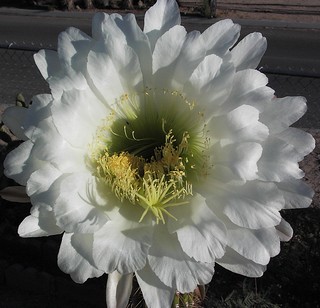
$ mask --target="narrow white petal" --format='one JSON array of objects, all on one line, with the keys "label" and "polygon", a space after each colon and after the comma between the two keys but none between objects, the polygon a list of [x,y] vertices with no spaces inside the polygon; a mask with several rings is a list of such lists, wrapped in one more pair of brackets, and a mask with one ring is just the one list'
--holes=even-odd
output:
[{"label": "narrow white petal", "polygon": [[49,161],[58,169],[64,173],[77,172],[86,171],[87,169],[85,162],[85,156],[87,153],[82,149],[74,148],[67,142],[58,134],[54,131],[48,131],[48,134],[41,134],[37,139],[34,146],[34,152],[40,157],[38,158],[45,161]]},{"label": "narrow white petal", "polygon": [[283,181],[276,184],[278,188],[283,195],[285,202],[284,210],[285,209],[306,208],[310,206],[312,199],[314,195],[314,191],[304,182],[300,180],[292,180],[288,181]]},{"label": "narrow white petal", "polygon": [[262,73],[256,70],[250,69],[246,69],[248,70],[238,71],[234,76],[232,87],[230,95],[226,101],[222,106],[222,110],[226,111],[230,111],[244,104],[246,105],[250,105],[258,109],[261,113],[274,97],[274,90],[266,86],[268,82],[268,78]]},{"label": "narrow white petal", "polygon": [[228,51],[235,43],[238,39],[240,34],[240,25],[233,23],[231,19],[228,19],[217,22],[204,31],[202,35],[203,40],[206,44],[207,54],[213,54],[217,55],[221,57],[225,55]]},{"label": "narrow white petal", "polygon": [[303,130],[292,127],[290,127],[285,130],[278,134],[277,133],[277,138],[281,139],[285,142],[291,144],[297,152],[299,152],[302,156],[306,156],[307,155],[314,150],[315,146],[315,141],[311,134],[307,133]]},{"label": "narrow white petal", "polygon": [[93,50],[90,51],[88,59],[88,72],[95,86],[99,91],[103,97],[109,104],[114,103],[113,100],[118,99],[125,93],[140,92],[143,90],[143,79],[138,56],[132,48],[126,43],[116,37],[115,38],[110,36],[103,41],[98,42],[95,46]]},{"label": "narrow white petal", "polygon": [[216,108],[221,105],[225,103],[229,96],[232,89],[232,85],[234,77],[234,73],[235,71],[233,66],[228,62],[224,62],[226,63],[222,63],[219,73],[204,87],[203,87],[201,92],[200,97],[203,102],[206,102],[205,107],[205,114],[207,111],[210,115],[217,112]]},{"label": "narrow white petal", "polygon": [[232,143],[241,142],[249,142],[264,141],[268,136],[269,132],[268,127],[263,124],[259,121],[259,112],[256,108],[247,105],[243,105],[226,114],[212,118],[208,124],[209,135],[214,139],[225,145]]},{"label": "narrow white petal", "polygon": [[32,103],[29,107],[25,118],[22,124],[26,135],[30,140],[35,141],[37,137],[42,134],[42,130],[38,128],[44,120],[48,119],[51,115],[50,106],[49,106],[52,101],[52,96],[47,94],[43,94],[41,95],[37,95],[32,98]]},{"label": "narrow white petal", "polygon": [[34,59],[37,66],[44,79],[48,80],[47,79],[52,76],[56,76],[59,72],[61,68],[57,52],[53,50],[40,50],[39,52],[34,55]]},{"label": "narrow white petal", "polygon": [[26,136],[32,140],[34,144],[32,153],[34,153],[39,160],[45,161],[49,161],[59,169],[66,172],[75,171],[79,171],[79,169],[84,167],[84,156],[87,152],[87,148],[84,150],[71,146],[59,133],[52,120],[51,107],[53,100],[51,95],[37,95],[33,99],[33,104],[29,107],[27,115],[23,123],[23,128],[24,126]]},{"label": "narrow white petal", "polygon": [[233,62],[237,70],[238,71],[250,68],[255,69],[258,65],[262,57],[265,52],[267,47],[267,43],[266,38],[261,35],[261,33],[256,33],[256,32],[248,35],[233,48],[231,52]]},{"label": "narrow white petal", "polygon": [[26,190],[28,194],[33,205],[31,210],[31,214],[39,218],[39,225],[42,229],[46,230],[50,229],[55,230],[61,230],[57,225],[55,217],[52,211],[52,206],[55,202],[60,192],[59,190],[53,188],[52,184],[54,183],[57,178],[61,176],[61,172],[50,164],[46,164],[45,166],[38,170],[32,173],[27,183]]},{"label": "narrow white petal", "polygon": [[48,64],[51,67],[45,68],[43,62],[46,60],[42,58],[49,55],[40,55],[41,60],[38,59],[39,64],[44,74],[51,74],[47,79],[53,96],[57,99],[59,99],[63,91],[67,91],[75,88],[78,89],[83,89],[87,87],[87,83],[84,75],[86,72],[86,59],[91,43],[91,38],[79,30],[72,27],[59,34],[58,41],[58,59],[51,52]]},{"label": "narrow white petal", "polygon": [[227,247],[225,255],[220,259],[216,262],[223,267],[235,273],[236,273],[249,277],[261,277],[266,269],[265,265],[258,264],[250,260],[245,258],[230,248],[228,248]]},{"label": "narrow white petal", "polygon": [[280,242],[278,234],[275,228],[252,230],[244,228],[233,228],[228,230],[228,246],[247,259],[251,260],[256,263],[266,265],[269,263],[271,257],[273,257],[280,252]]},{"label": "narrow white petal", "polygon": [[[207,200],[208,204],[213,211],[219,211],[219,208],[222,208],[224,212],[233,223],[239,226],[252,229],[268,228],[279,224],[281,217],[279,211],[284,207],[284,200],[282,195],[273,183],[267,183],[256,181],[252,181],[245,184],[236,185],[224,184],[215,183],[214,187],[208,187],[208,192],[204,193]],[[210,188],[215,193],[210,195]]]},{"label": "narrow white petal", "polygon": [[[119,14],[111,14],[110,16],[100,13],[95,15],[97,20],[94,19],[94,23],[98,24],[93,29],[96,34],[99,44],[106,43],[106,50],[109,46],[108,40],[117,40],[117,46],[125,46],[125,48],[130,47],[138,57],[143,75],[145,85],[150,84],[152,76],[152,57],[149,40],[146,34],[141,29],[137,23],[134,14],[129,14],[122,16]],[[121,51],[121,47],[115,50],[115,53]],[[97,47],[93,48],[99,51]],[[99,70],[102,66],[100,64]]]},{"label": "narrow white petal", "polygon": [[307,109],[306,100],[304,97],[286,97],[282,98],[275,98],[268,104],[266,109],[261,115],[261,121],[266,124],[270,129],[270,133],[275,134],[281,132],[286,129],[292,124],[294,123],[304,115]]},{"label": "narrow white petal", "polygon": [[140,209],[134,208],[137,206],[130,204],[123,204],[118,215],[113,217],[112,220],[108,221],[100,230],[94,233],[93,252],[94,261],[97,267],[103,269],[106,273],[110,273],[116,270],[123,275],[140,269],[144,267],[146,262],[146,259],[152,238],[152,229],[150,225],[143,221],[140,223],[138,222],[141,215]]},{"label": "narrow white petal", "polygon": [[68,69],[70,66],[76,71],[81,71],[83,68],[85,63],[85,59],[91,45],[91,38],[86,34],[80,30],[73,27],[71,27],[64,31],[60,33],[58,39],[58,54],[60,61],[61,65]]},{"label": "narrow white petal", "polygon": [[214,154],[213,159],[214,169],[219,167],[222,166],[229,169],[234,175],[236,179],[236,177],[243,180],[253,180],[257,178],[258,167],[257,166],[258,161],[260,158],[263,150],[260,144],[253,142],[245,142],[241,143],[238,143],[227,145],[220,144],[220,146],[216,145],[214,147]]},{"label": "narrow white petal", "polygon": [[24,237],[36,237],[47,236],[49,235],[46,231],[42,230],[39,226],[39,220],[38,218],[31,215],[29,215],[23,220],[19,226],[18,231],[19,236]]},{"label": "narrow white petal", "polygon": [[60,177],[55,183],[55,187],[59,187],[60,193],[53,207],[57,222],[58,225],[67,232],[72,232],[89,233],[94,232],[101,228],[108,220],[107,216],[103,209],[104,204],[100,204],[100,196],[98,196],[95,178],[90,173],[86,173],[74,173]]},{"label": "narrow white petal", "polygon": [[2,121],[12,132],[18,139],[22,140],[26,140],[28,139],[25,134],[24,132],[23,123],[26,116],[28,112],[27,108],[14,106],[13,106],[6,108],[3,114],[2,115]]},{"label": "narrow white petal", "polygon": [[141,29],[137,23],[134,14],[128,14],[123,17],[123,16],[115,14],[110,16],[114,23],[122,33],[125,39],[125,43],[133,49],[139,59],[141,70],[143,74],[144,84],[146,86],[152,86],[152,57],[150,45],[148,37]]},{"label": "narrow white petal", "polygon": [[36,157],[36,153],[32,153],[34,145],[30,140],[24,142],[15,149],[8,154],[4,162],[4,169],[5,167],[4,173],[7,177],[12,179],[22,186],[26,186],[28,180],[31,174],[36,170],[42,167],[44,163]]},{"label": "narrow white petal", "polygon": [[150,268],[148,263],[144,268],[136,272],[136,277],[142,292],[144,300],[146,303],[148,308],[156,308],[171,307],[174,298],[175,290],[163,284],[155,274]]},{"label": "narrow white petal", "polygon": [[60,171],[56,168],[50,164],[46,164],[40,169],[32,173],[27,183],[27,194],[30,196],[36,195],[47,191],[53,183],[58,177],[62,175]]},{"label": "narrow white petal", "polygon": [[170,233],[176,232],[178,239],[183,250],[188,256],[193,258],[197,261],[209,263],[213,263],[216,258],[222,257],[224,253],[224,247],[226,243],[227,232],[225,226],[207,206],[204,198],[198,194],[194,194],[190,202],[185,206],[174,207],[169,211],[173,216],[178,218],[178,222],[171,218],[168,222],[168,229]]},{"label": "narrow white petal", "polygon": [[189,79],[184,86],[184,91],[190,99],[194,98],[200,105],[204,109],[204,113],[210,115],[214,114],[220,105],[222,105],[229,95],[232,89],[232,85],[234,76],[234,67],[228,62],[223,62],[223,59],[213,54],[205,57],[201,63],[196,67]]},{"label": "narrow white petal", "polygon": [[[87,65],[88,71],[90,77],[93,82],[94,86],[102,97],[104,102],[110,106],[113,102],[118,98],[127,91],[123,88],[119,74],[113,62],[111,56],[107,52],[103,42],[100,42],[96,45],[95,45],[93,50],[91,50],[88,56],[88,61]],[[96,92],[96,90],[93,91]]]},{"label": "narrow white petal", "polygon": [[123,275],[115,271],[108,275],[106,290],[106,296],[107,308],[120,308],[127,307],[131,293],[132,289],[132,283],[133,275],[132,273]]},{"label": "narrow white petal", "polygon": [[[176,26],[167,31],[157,42],[153,54],[153,73],[157,73],[161,69],[166,67],[170,67],[178,57],[184,44],[187,33],[184,27],[180,26]],[[163,81],[159,77],[158,78],[159,81]]]},{"label": "narrow white petal", "polygon": [[54,216],[52,212],[43,207],[38,209],[37,217],[32,213],[23,220],[19,226],[18,230],[18,234],[22,237],[39,237],[60,234],[62,231],[56,224]]},{"label": "narrow white petal", "polygon": [[259,171],[258,174],[260,179],[265,181],[269,181],[278,182],[295,179],[299,179],[303,177],[304,173],[299,167],[298,162],[302,160],[303,156],[295,150],[293,146],[275,137],[270,137],[263,145],[263,152],[261,158],[258,163],[258,167]]},{"label": "narrow white petal", "polygon": [[150,249],[148,258],[151,269],[159,278],[163,283],[170,287],[183,293],[193,292],[198,284],[206,284],[211,281],[214,270],[214,264],[209,264],[197,262],[184,253],[176,236],[168,234],[165,226],[158,226],[154,236],[153,243]]},{"label": "narrow white petal", "polygon": [[215,55],[210,55],[205,57],[194,71],[190,77],[190,82],[193,87],[197,89],[198,89],[200,95],[201,90],[211,82],[220,72],[221,66],[223,62],[223,59]]},{"label": "narrow white petal", "polygon": [[91,91],[88,88],[82,91],[74,89],[63,93],[61,101],[55,101],[51,108],[52,112],[53,121],[62,137],[75,147],[87,150],[89,143],[91,143],[95,135],[97,127],[108,114],[107,108],[101,103]]},{"label": "narrow white petal", "polygon": [[149,8],[145,15],[144,22],[144,31],[149,38],[152,50],[153,50],[155,45],[158,38],[171,28],[181,23],[180,11],[177,2],[174,0],[159,0],[150,8]]},{"label": "narrow white petal", "polygon": [[293,230],[288,222],[283,219],[281,219],[281,221],[279,225],[277,226],[276,227],[277,232],[280,240],[283,241],[288,241],[292,238],[293,234]]},{"label": "narrow white petal", "polygon": [[33,205],[31,209],[31,214],[39,219],[38,223],[40,228],[49,232],[51,229],[53,234],[62,232],[58,226],[52,209],[52,205],[54,204],[61,191],[54,186],[55,181],[61,176],[61,172],[50,164],[46,164],[41,168],[32,173],[27,183],[26,190],[29,195],[30,195],[30,199]]},{"label": "narrow white petal", "polygon": [[84,257],[80,255],[72,245],[71,240],[73,233],[64,233],[58,255],[58,265],[63,272],[68,273],[75,282],[79,283],[83,283],[90,278],[103,276],[104,272],[92,266]]},{"label": "narrow white petal", "polygon": [[103,12],[98,12],[94,14],[92,21],[92,36],[95,40],[99,40],[103,38],[104,29],[103,27],[109,17],[109,15]]},{"label": "narrow white petal", "polygon": [[177,26],[171,29],[158,40],[153,55],[153,68],[155,72],[155,85],[160,85],[166,88],[178,90],[182,90],[184,85],[200,62],[205,58],[205,44],[202,40],[199,32],[197,31],[186,33],[184,27]]}]

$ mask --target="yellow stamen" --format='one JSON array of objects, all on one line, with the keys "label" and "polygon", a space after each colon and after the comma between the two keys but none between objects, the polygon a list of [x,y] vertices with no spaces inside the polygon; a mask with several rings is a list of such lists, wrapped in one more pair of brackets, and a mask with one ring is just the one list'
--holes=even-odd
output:
[{"label": "yellow stamen", "polygon": [[111,156],[106,148],[98,154],[94,150],[91,157],[94,161],[96,166],[96,173],[99,178],[107,184],[121,201],[125,199],[129,200],[132,204],[137,204],[144,208],[140,221],[144,219],[149,211],[155,216],[157,224],[160,222],[165,223],[164,215],[177,219],[165,208],[182,205],[188,203],[187,196],[192,195],[192,185],[187,182],[186,178],[184,161],[181,156],[187,150],[188,144],[188,133],[184,133],[180,143],[177,147],[173,146],[176,141],[171,130],[165,137],[165,142],[164,146],[156,148],[150,160],[126,152],[116,153]]}]

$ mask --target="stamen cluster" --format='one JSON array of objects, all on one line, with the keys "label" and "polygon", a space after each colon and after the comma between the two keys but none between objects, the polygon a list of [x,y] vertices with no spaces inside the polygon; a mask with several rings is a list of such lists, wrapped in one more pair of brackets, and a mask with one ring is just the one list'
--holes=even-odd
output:
[{"label": "stamen cluster", "polygon": [[187,196],[192,195],[192,184],[187,181],[186,170],[185,164],[187,160],[182,157],[187,156],[189,134],[185,132],[179,145],[175,146],[176,140],[171,129],[165,136],[165,142],[163,146],[154,148],[154,155],[149,159],[129,153],[125,151],[118,153],[110,154],[107,148],[98,155],[92,155],[96,169],[97,177],[107,185],[122,202],[126,199],[133,204],[137,204],[141,206],[145,209],[140,219],[141,222],[149,211],[156,217],[156,222],[162,221],[165,224],[164,214],[174,218],[166,208],[180,205],[188,203]]}]

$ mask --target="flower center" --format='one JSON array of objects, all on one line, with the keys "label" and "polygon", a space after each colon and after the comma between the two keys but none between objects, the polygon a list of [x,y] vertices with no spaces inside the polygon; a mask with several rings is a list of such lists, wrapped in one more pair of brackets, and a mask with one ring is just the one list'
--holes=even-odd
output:
[{"label": "flower center", "polygon": [[154,215],[157,223],[160,221],[165,223],[165,215],[175,218],[170,212],[170,207],[187,204],[192,192],[192,182],[195,178],[195,174],[206,164],[206,158],[204,154],[206,146],[203,129],[199,123],[193,124],[197,119],[193,115],[202,116],[193,110],[193,106],[178,92],[160,91],[153,90],[140,94],[122,96],[116,103],[116,108],[98,129],[97,134],[90,151],[90,160],[94,167],[94,175],[109,187],[120,201],[128,200],[130,203],[140,205],[144,210],[141,216],[140,221],[150,212]]}]

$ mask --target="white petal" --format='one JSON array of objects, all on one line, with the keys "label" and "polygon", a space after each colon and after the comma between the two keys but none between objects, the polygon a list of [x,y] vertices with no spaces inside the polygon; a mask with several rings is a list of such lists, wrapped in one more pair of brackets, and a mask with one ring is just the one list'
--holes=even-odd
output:
[{"label": "white petal", "polygon": [[24,120],[28,112],[27,108],[14,106],[13,106],[6,108],[3,114],[2,115],[2,121],[12,132],[18,139],[22,140],[26,140],[28,139],[25,134],[24,132],[23,125]]},{"label": "white petal", "polygon": [[270,257],[277,255],[280,251],[280,242],[278,234],[274,228],[254,230],[250,230],[245,228],[233,228],[228,230],[228,245],[234,250],[242,256],[259,264],[266,265],[270,262]]},{"label": "white petal", "polygon": [[155,274],[150,268],[151,267],[147,264],[143,269],[136,272],[136,277],[142,292],[144,300],[146,303],[148,308],[156,308],[171,307],[174,298],[175,290],[163,284]]},{"label": "white petal", "polygon": [[37,95],[32,98],[32,104],[29,106],[27,115],[23,122],[23,127],[25,131],[25,134],[30,140],[35,141],[37,137],[42,134],[42,130],[38,128],[40,124],[41,126],[41,122],[50,117],[51,115],[50,107],[49,106],[52,101],[52,96],[47,94],[43,94],[41,95]]},{"label": "white petal", "polygon": [[275,134],[281,132],[286,129],[292,124],[294,123],[304,115],[307,109],[306,103],[306,99],[304,97],[300,97],[286,97],[278,99],[274,99],[267,105],[267,109],[261,114],[261,121],[267,125],[270,129],[271,134]]},{"label": "white petal", "polygon": [[178,57],[184,44],[187,33],[184,27],[180,26],[176,26],[167,31],[157,42],[153,54],[153,73],[155,73],[159,70],[166,67],[171,65]]},{"label": "white petal", "polygon": [[76,148],[72,146],[58,133],[57,129],[52,120],[51,109],[52,98],[51,95],[39,95],[33,98],[33,103],[28,110],[29,111],[23,125],[25,129],[25,134],[34,142],[33,151],[39,160],[48,161],[58,169],[65,172],[79,171],[85,167],[84,159],[87,152],[87,148],[83,149]]},{"label": "white petal", "polygon": [[32,213],[35,211],[31,210],[31,215],[27,216],[21,223],[18,228],[18,232],[21,237],[39,237],[59,234],[63,231],[56,225],[56,222],[54,216],[52,212],[44,207],[40,207],[37,209],[37,213]]},{"label": "white petal", "polygon": [[106,48],[108,48],[108,39],[117,40],[119,47],[121,43],[122,44],[132,48],[136,55],[138,56],[145,83],[150,82],[152,71],[152,57],[151,53],[150,44],[147,36],[141,29],[137,23],[134,14],[129,14],[122,16],[119,14],[111,14],[110,16],[101,13],[96,15],[98,20],[93,23],[97,23],[95,32],[99,33],[98,34],[99,44],[106,42]]},{"label": "white petal", "polygon": [[[152,85],[151,81],[152,75],[152,57],[149,40],[147,36],[141,29],[137,23],[134,14],[128,14],[123,17],[123,16],[116,14],[111,14],[110,18],[122,33],[125,39],[124,43],[128,44],[135,52],[139,59],[141,70],[143,73],[144,82],[145,86]],[[115,37],[114,34],[110,36]]]},{"label": "white petal", "polygon": [[206,284],[210,282],[214,271],[214,264],[209,264],[197,262],[186,254],[183,251],[176,236],[174,235],[169,235],[168,232],[164,226],[158,226],[155,231],[155,235],[153,240],[153,244],[150,249],[148,258],[151,269],[159,278],[163,283],[170,287],[183,293],[186,293],[194,291],[198,284]]},{"label": "white petal", "polygon": [[68,273],[75,282],[80,283],[84,283],[88,278],[99,277],[105,272],[99,270],[94,267],[84,258],[78,253],[72,245],[71,241],[72,233],[64,233],[59,251],[58,258],[58,264],[60,268],[63,272]]},{"label": "white petal", "polygon": [[54,123],[61,135],[65,139],[72,145],[79,148],[87,150],[88,145],[92,142],[92,140],[95,135],[97,127],[100,123],[101,126],[101,120],[108,115],[106,107],[105,107],[88,88],[82,91],[78,90],[71,90],[63,93],[61,101],[55,101],[51,108]]},{"label": "white petal", "polygon": [[61,136],[55,133],[50,134],[50,130],[46,135],[41,134],[41,138],[38,138],[35,144],[34,148],[34,152],[38,154],[41,160],[49,161],[58,169],[64,173],[77,172],[86,171],[87,169],[85,162],[85,156],[86,152],[81,149],[78,149],[73,147],[62,139]]},{"label": "white petal", "polygon": [[40,169],[31,174],[27,184],[27,193],[30,197],[31,196],[35,194],[40,194],[47,191],[55,180],[60,176],[61,176],[61,172],[53,166],[50,164],[46,164]]},{"label": "white petal", "polygon": [[[205,196],[208,200],[210,208],[214,211],[222,207],[224,212],[233,223],[246,228],[255,229],[272,227],[279,224],[281,217],[278,211],[283,208],[284,200],[277,188],[273,183],[269,183],[254,181],[241,185],[222,184],[219,188],[217,182],[211,189],[211,195],[209,190]],[[214,191],[214,195],[212,195],[212,191]]]},{"label": "white petal", "polygon": [[[106,213],[104,213],[103,208],[104,204],[100,204],[100,196],[98,196],[97,185],[94,177],[89,173],[73,173],[73,174],[62,176],[55,182],[55,186],[59,187],[60,191],[59,195],[54,205],[54,212],[57,220],[57,224],[63,229],[68,232],[72,232],[89,233],[94,232],[101,228],[108,220]],[[108,199],[104,202],[107,203]]]},{"label": "white petal", "polygon": [[216,111],[217,107],[224,103],[224,102],[228,97],[231,91],[234,75],[234,67],[228,62],[223,62],[223,59],[214,55],[210,55],[205,57],[201,63],[195,69],[184,87],[184,91],[187,95],[188,98],[194,98],[199,104],[203,105],[205,114],[212,114]]},{"label": "white petal", "polygon": [[39,70],[43,77],[47,80],[49,77],[57,75],[61,69],[59,58],[57,52],[53,50],[40,50],[39,52],[34,55],[34,59],[37,66]]},{"label": "white petal", "polygon": [[133,274],[131,273],[126,275],[120,274],[116,271],[109,274],[108,277],[106,291],[106,300],[108,308],[120,308],[127,307],[131,293],[132,289],[132,284]]},{"label": "white petal", "polygon": [[233,46],[238,39],[240,34],[240,25],[234,23],[229,18],[225,20],[219,21],[214,24],[205,30],[202,35],[203,40],[206,44],[207,54],[213,54],[217,55],[221,57],[225,55],[229,49]]},{"label": "white petal", "polygon": [[206,56],[203,60],[193,72],[189,79],[192,86],[198,90],[198,91],[200,95],[201,90],[211,82],[220,72],[221,65],[223,64],[223,59],[215,55],[208,55],[210,56]]},{"label": "white petal", "polygon": [[43,166],[43,162],[38,159],[33,152],[33,148],[34,144],[30,141],[25,141],[15,149],[8,154],[4,162],[4,169],[5,167],[4,173],[7,177],[12,179],[22,186],[26,186],[27,181],[32,173]]},{"label": "white petal", "polygon": [[[110,56],[103,45],[105,43],[99,43],[90,52],[88,56],[88,62],[87,66],[89,75],[93,82],[94,86],[102,97],[104,102],[109,105],[113,103],[116,98],[120,98],[120,96],[126,92],[121,83],[120,77],[116,68]],[[96,90],[93,91],[96,92]]]},{"label": "white petal", "polygon": [[38,218],[31,215],[29,215],[23,220],[19,226],[18,230],[18,234],[22,237],[38,237],[51,235],[45,231],[40,228],[38,223],[39,221],[39,219]]},{"label": "white petal", "polygon": [[76,71],[81,71],[81,67],[85,67],[86,57],[87,54],[91,45],[91,39],[88,35],[76,28],[71,27],[64,31],[60,33],[58,39],[58,54],[61,64],[66,68],[72,67]]},{"label": "white petal", "polygon": [[160,85],[166,88],[173,89],[180,91],[195,69],[205,56],[205,45],[200,36],[200,34],[197,30],[186,34],[184,27],[177,26],[171,29],[158,40],[153,55],[153,68],[155,72],[155,85]]},{"label": "white petal", "polygon": [[243,105],[224,115],[217,117],[213,117],[208,124],[209,133],[212,138],[216,139],[224,145],[237,142],[243,142],[262,141],[266,139],[268,135],[269,131],[267,127],[259,121],[259,111],[255,108],[247,105]]},{"label": "white petal", "polygon": [[311,134],[307,133],[303,130],[292,127],[290,127],[285,130],[278,134],[277,133],[277,138],[279,138],[292,145],[296,151],[300,153],[303,157],[307,155],[314,150],[315,146],[315,141]]},{"label": "white petal", "polygon": [[255,69],[258,65],[262,57],[265,52],[267,47],[267,43],[266,38],[259,33],[255,32],[248,35],[233,48],[231,52],[233,62],[238,71],[250,68]]},{"label": "white petal", "polygon": [[260,112],[264,110],[274,96],[274,90],[266,86],[268,82],[268,78],[262,73],[256,70],[248,69],[249,70],[240,71],[236,72],[233,82],[231,92],[229,97],[222,107],[225,112],[230,111],[244,104],[246,105],[250,105],[258,109]]},{"label": "white petal", "polygon": [[113,217],[112,220],[108,221],[100,230],[94,233],[93,252],[94,261],[97,267],[103,269],[106,273],[110,273],[116,270],[123,275],[140,269],[145,266],[147,254],[151,243],[152,235],[152,228],[147,223],[143,222],[139,223],[138,221],[141,216],[141,212],[137,209],[135,205],[129,204],[123,204],[118,215]]},{"label": "white petal", "polygon": [[261,277],[266,269],[265,265],[258,264],[252,261],[245,258],[230,248],[227,248],[225,255],[220,259],[216,262],[223,267],[235,273],[236,273],[249,277]]},{"label": "white petal", "polygon": [[[58,58],[52,53],[41,54],[38,60],[39,66],[43,75],[53,74],[48,76],[47,80],[54,98],[59,99],[63,91],[67,91],[73,89],[83,89],[87,87],[87,83],[84,75],[86,72],[86,59],[91,43],[91,38],[79,30],[74,28],[70,28],[60,34],[58,38]],[[48,61],[45,65],[46,59]]]},{"label": "white petal", "polygon": [[181,206],[173,207],[170,211],[171,214],[179,220],[170,219],[168,222],[168,229],[170,233],[176,232],[178,239],[183,250],[188,256],[193,258],[197,261],[209,263],[213,263],[216,258],[221,258],[224,253],[224,247],[226,243],[226,230],[224,225],[207,206],[203,197],[199,194],[195,194],[186,206]]},{"label": "white petal", "polygon": [[58,170],[51,165],[47,164],[40,169],[32,173],[27,183],[27,192],[30,197],[33,206],[31,209],[31,214],[39,219],[38,225],[41,229],[46,231],[49,234],[55,234],[63,232],[57,225],[55,217],[51,207],[55,202],[60,192],[53,188],[52,185],[55,181],[62,174]]},{"label": "white petal", "polygon": [[54,203],[59,194],[59,191],[55,191],[50,188],[57,178],[61,176],[61,172],[50,164],[46,164],[40,169],[32,173],[27,183],[26,189],[27,193],[30,197],[31,201],[33,205],[39,207],[43,205],[47,207],[51,207]]},{"label": "white petal", "polygon": [[149,8],[145,15],[144,22],[144,32],[148,35],[150,42],[152,51],[154,47],[158,38],[167,31],[171,28],[181,23],[180,11],[177,2],[174,0],[159,0],[150,8]]},{"label": "white petal", "polygon": [[[49,235],[53,235],[62,233],[63,230],[57,225],[55,217],[53,212],[52,209],[47,209],[49,208],[42,206],[44,205],[40,205],[37,209],[39,217],[38,216],[39,221],[38,224],[41,229],[45,231]],[[31,210],[31,214],[33,215],[33,213]]]},{"label": "white petal", "polygon": [[144,89],[143,84],[143,79],[138,56],[130,46],[125,42],[109,35],[104,41],[99,42],[95,45],[94,49],[90,51],[88,59],[88,71],[91,78],[99,91],[108,104],[112,104],[113,100],[118,98],[125,93],[140,92]]},{"label": "white petal", "polygon": [[314,191],[304,182],[300,180],[292,180],[288,181],[283,181],[276,184],[278,188],[283,195],[285,202],[284,210],[285,209],[306,208],[310,206],[312,199],[314,195]]},{"label": "white petal", "polygon": [[292,238],[293,232],[293,230],[288,222],[283,219],[282,219],[280,223],[276,228],[279,238],[282,241],[288,241]]},{"label": "white petal", "polygon": [[261,180],[279,182],[286,180],[299,179],[303,177],[304,173],[299,167],[298,162],[302,160],[303,156],[296,151],[293,146],[284,142],[284,141],[277,138],[269,138],[263,145],[263,152],[261,158],[258,163],[258,168],[259,170],[258,175]]},{"label": "white petal", "polygon": [[92,36],[95,40],[99,40],[102,39],[104,30],[103,26],[108,18],[109,18],[109,15],[103,12],[98,12],[93,15],[92,24]]},{"label": "white petal", "polygon": [[[214,169],[222,166],[229,169],[233,173],[235,178],[238,178],[244,180],[253,180],[257,178],[257,174],[258,170],[257,163],[261,156],[262,152],[262,148],[260,144],[253,142],[242,142],[244,143],[239,143],[222,146],[214,145],[213,149],[214,153],[213,160]],[[215,176],[215,172],[213,169],[213,173]]]}]

